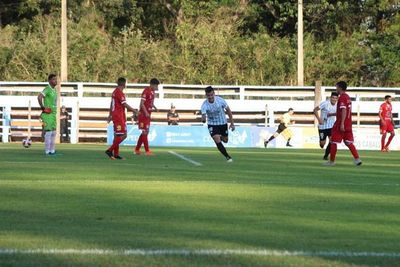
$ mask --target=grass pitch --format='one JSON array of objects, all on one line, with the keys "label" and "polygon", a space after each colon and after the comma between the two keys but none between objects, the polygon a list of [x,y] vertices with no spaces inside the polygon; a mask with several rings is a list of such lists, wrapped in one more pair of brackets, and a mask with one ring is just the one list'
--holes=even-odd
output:
[{"label": "grass pitch", "polygon": [[[19,144],[0,144],[0,266],[7,266],[377,266],[400,266],[400,197],[399,152],[384,153],[361,150],[363,165],[355,168],[348,151],[339,151],[335,168],[321,166],[322,150],[272,149],[228,149],[235,160],[229,165],[215,148],[154,148],[155,157],[133,155],[131,148],[123,147],[120,154],[127,157],[125,161],[109,160],[104,153],[105,145],[58,145],[59,156],[50,157],[43,154],[43,145],[37,144],[26,150]],[[170,149],[203,165],[198,167],[169,153]],[[124,251],[140,249],[144,254],[124,255]],[[162,252],[150,254],[156,250]],[[82,254],[89,249],[90,253]]]}]

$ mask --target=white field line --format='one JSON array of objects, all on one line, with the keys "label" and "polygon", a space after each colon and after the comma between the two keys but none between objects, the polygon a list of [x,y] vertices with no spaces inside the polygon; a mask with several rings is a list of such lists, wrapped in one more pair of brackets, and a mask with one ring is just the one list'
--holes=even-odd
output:
[{"label": "white field line", "polygon": [[126,255],[141,256],[164,256],[168,255],[185,256],[195,255],[200,256],[211,256],[234,255],[272,256],[289,257],[343,257],[373,257],[396,258],[400,258],[400,252],[363,252],[341,251],[289,251],[285,250],[249,249],[126,249],[122,250],[102,249],[0,249],[0,255],[12,255],[25,254],[36,255],[40,254],[61,255],[105,255],[122,256]]},{"label": "white field line", "polygon": [[173,151],[168,151],[169,153],[178,157],[182,159],[191,163],[196,166],[202,166],[202,164],[198,162],[184,156]]}]

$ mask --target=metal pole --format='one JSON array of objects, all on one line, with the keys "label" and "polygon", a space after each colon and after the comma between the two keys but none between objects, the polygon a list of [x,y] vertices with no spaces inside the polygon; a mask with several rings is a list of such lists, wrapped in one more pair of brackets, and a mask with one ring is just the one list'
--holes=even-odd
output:
[{"label": "metal pole", "polygon": [[298,51],[298,66],[297,70],[298,82],[298,86],[304,86],[304,65],[303,44],[303,2],[302,0],[298,0]]},{"label": "metal pole", "polygon": [[68,79],[68,74],[67,53],[67,0],[62,0],[61,5],[62,3],[61,10],[61,81],[65,83]]}]

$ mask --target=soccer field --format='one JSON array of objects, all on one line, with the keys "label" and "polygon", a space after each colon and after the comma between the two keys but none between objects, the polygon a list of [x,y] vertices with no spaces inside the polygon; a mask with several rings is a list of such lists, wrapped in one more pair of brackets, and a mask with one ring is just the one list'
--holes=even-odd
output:
[{"label": "soccer field", "polygon": [[[235,162],[228,164],[215,148],[154,148],[155,156],[133,155],[131,148],[123,147],[120,154],[127,157],[125,161],[108,159],[104,153],[106,145],[58,145],[59,156],[45,156],[41,143],[25,149],[19,144],[0,144],[0,266],[244,266],[400,266],[400,197],[399,152],[384,153],[361,150],[362,167],[354,167],[349,151],[338,151],[336,167],[322,167],[322,150],[272,149],[228,149]],[[185,157],[181,158],[169,151]]]}]

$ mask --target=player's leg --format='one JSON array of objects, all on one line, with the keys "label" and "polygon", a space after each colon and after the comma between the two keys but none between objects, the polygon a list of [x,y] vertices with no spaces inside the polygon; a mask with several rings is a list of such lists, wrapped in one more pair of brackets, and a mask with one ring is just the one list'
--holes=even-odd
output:
[{"label": "player's leg", "polygon": [[385,146],[386,136],[386,132],[382,132],[381,135],[381,151],[384,152],[385,152]]},{"label": "player's leg", "polygon": [[[123,122],[122,122],[119,120],[113,120],[114,132],[114,137],[112,145],[104,152],[109,156],[110,159],[114,159],[116,158],[114,157],[119,155],[119,144],[123,141],[122,137],[125,133],[126,135],[126,128],[123,127]],[[117,155],[114,154],[117,153]]]},{"label": "player's leg", "polygon": [[345,132],[344,135],[344,140],[345,144],[349,149],[351,153],[352,154],[354,159],[354,163],[358,166],[362,164],[362,163],[359,156],[358,152],[354,144],[353,132]]},{"label": "player's leg", "polygon": [[146,118],[144,127],[146,131],[144,132],[145,134],[143,136],[143,143],[146,155],[153,155],[149,148],[148,136],[150,128],[150,118]]},{"label": "player's leg", "polygon": [[327,138],[329,138],[329,141],[327,146],[325,150],[325,153],[323,159],[326,160],[327,160],[330,153],[331,143],[330,141],[331,137],[331,129],[325,129],[324,132],[324,144]]},{"label": "player's leg", "polygon": [[54,123],[51,114],[42,113],[40,117],[41,117],[43,125],[44,136],[45,146],[45,154],[47,155],[51,155],[52,143],[52,134],[54,129],[53,125]]},{"label": "player's leg", "polygon": [[50,116],[50,126],[52,131],[51,136],[50,148],[50,152],[51,154],[55,154],[56,150],[55,147],[57,134],[56,133],[57,122],[56,118],[56,114],[48,114],[52,116]]},{"label": "player's leg", "polygon": [[119,145],[126,139],[127,135],[128,134],[125,133],[121,134],[117,134],[114,139],[115,140],[115,144],[114,148],[113,153],[114,158],[117,159],[123,160],[124,158],[119,155]]},{"label": "player's leg", "polygon": [[226,158],[228,162],[232,162],[232,160],[231,156],[227,153],[226,149],[222,143],[221,139],[221,135],[225,136],[227,139],[228,135],[227,125],[225,125],[225,127],[219,125],[215,126],[213,126],[209,125],[208,129],[209,129],[210,134],[216,145],[221,154]]},{"label": "player's leg", "polygon": [[336,155],[337,151],[337,145],[341,143],[343,139],[342,133],[341,133],[339,129],[333,128],[332,131],[332,133],[330,141],[330,160],[324,164],[327,166],[334,166],[335,164]]},{"label": "player's leg", "polygon": [[391,142],[395,135],[394,129],[394,125],[390,122],[389,124],[388,122],[387,132],[391,133],[390,134],[389,138],[387,142],[384,147],[385,151],[389,151],[389,146]]},{"label": "player's leg", "polygon": [[48,155],[51,153],[51,145],[52,131],[47,131],[45,130],[44,138],[45,142],[45,154]]},{"label": "player's leg", "polygon": [[326,143],[326,136],[324,130],[319,129],[318,132],[319,130],[319,144],[321,149],[324,148],[324,147]]},{"label": "player's leg", "polygon": [[285,124],[280,123],[282,124],[279,124],[278,129],[276,131],[268,140],[264,141],[264,147],[266,148],[269,142],[270,142],[275,138],[283,131],[287,128],[283,125]]}]

